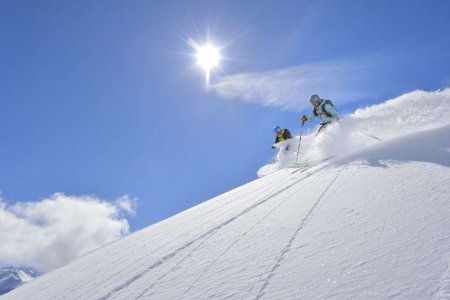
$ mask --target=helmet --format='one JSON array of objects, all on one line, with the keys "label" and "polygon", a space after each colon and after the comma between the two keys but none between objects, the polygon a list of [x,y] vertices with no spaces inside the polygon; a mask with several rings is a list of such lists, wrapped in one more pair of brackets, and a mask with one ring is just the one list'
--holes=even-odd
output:
[{"label": "helmet", "polygon": [[313,106],[317,106],[321,103],[319,101],[321,100],[319,95],[315,94],[314,94],[310,97],[310,101]]},{"label": "helmet", "polygon": [[277,132],[281,130],[282,129],[278,126],[275,126],[273,130],[275,132]]}]

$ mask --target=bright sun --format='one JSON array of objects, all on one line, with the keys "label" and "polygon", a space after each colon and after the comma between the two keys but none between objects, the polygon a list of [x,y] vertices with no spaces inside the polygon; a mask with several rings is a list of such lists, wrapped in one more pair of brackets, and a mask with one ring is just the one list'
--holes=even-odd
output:
[{"label": "bright sun", "polygon": [[221,48],[219,48],[208,42],[202,45],[197,44],[194,40],[190,38],[187,42],[194,50],[195,48],[196,65],[202,68],[205,74],[205,84],[207,89],[209,88],[210,82],[211,73],[214,68],[220,68],[219,64],[222,59],[220,52]]},{"label": "bright sun", "polygon": [[220,56],[219,49],[210,44],[205,45],[197,47],[197,55],[196,53],[197,60],[197,64],[202,67],[205,71],[209,73],[210,70],[218,66],[221,58]]}]

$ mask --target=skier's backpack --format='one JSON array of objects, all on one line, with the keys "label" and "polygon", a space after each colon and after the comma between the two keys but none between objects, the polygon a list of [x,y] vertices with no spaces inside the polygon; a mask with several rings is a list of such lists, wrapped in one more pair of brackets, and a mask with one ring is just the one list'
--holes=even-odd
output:
[{"label": "skier's backpack", "polygon": [[[328,117],[332,117],[332,114],[327,111],[326,112],[325,105],[327,104],[331,105],[334,109],[334,106],[332,102],[332,101],[327,99],[326,101],[325,99],[325,103],[321,104],[322,110],[322,114],[324,114]],[[319,116],[319,114],[316,110],[316,108],[313,109],[313,113],[315,116]]]},{"label": "skier's backpack", "polygon": [[291,139],[292,137],[290,131],[288,129],[284,129],[284,133],[283,135],[285,139]]}]

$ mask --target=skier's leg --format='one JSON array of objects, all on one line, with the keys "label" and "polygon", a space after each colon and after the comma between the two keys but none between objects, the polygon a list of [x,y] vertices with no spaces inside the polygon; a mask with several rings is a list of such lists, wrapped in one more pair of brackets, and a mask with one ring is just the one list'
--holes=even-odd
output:
[{"label": "skier's leg", "polygon": [[316,134],[315,133],[316,136],[321,132],[325,129],[324,128],[330,123],[325,123],[321,124],[321,125],[318,130]]}]

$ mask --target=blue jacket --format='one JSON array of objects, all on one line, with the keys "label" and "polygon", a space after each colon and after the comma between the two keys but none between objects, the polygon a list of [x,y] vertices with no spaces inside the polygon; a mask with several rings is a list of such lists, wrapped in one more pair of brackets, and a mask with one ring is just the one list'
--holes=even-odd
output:
[{"label": "blue jacket", "polygon": [[[332,105],[328,103],[327,104],[325,100],[322,100],[322,103],[316,108],[315,109],[318,116],[315,115],[313,110],[309,118],[309,121],[313,121],[316,117],[319,117],[321,120],[321,124],[324,124],[329,123],[336,120],[339,120],[339,115],[337,111]],[[331,115],[332,116],[328,116],[324,111],[324,108],[327,113]]]}]

